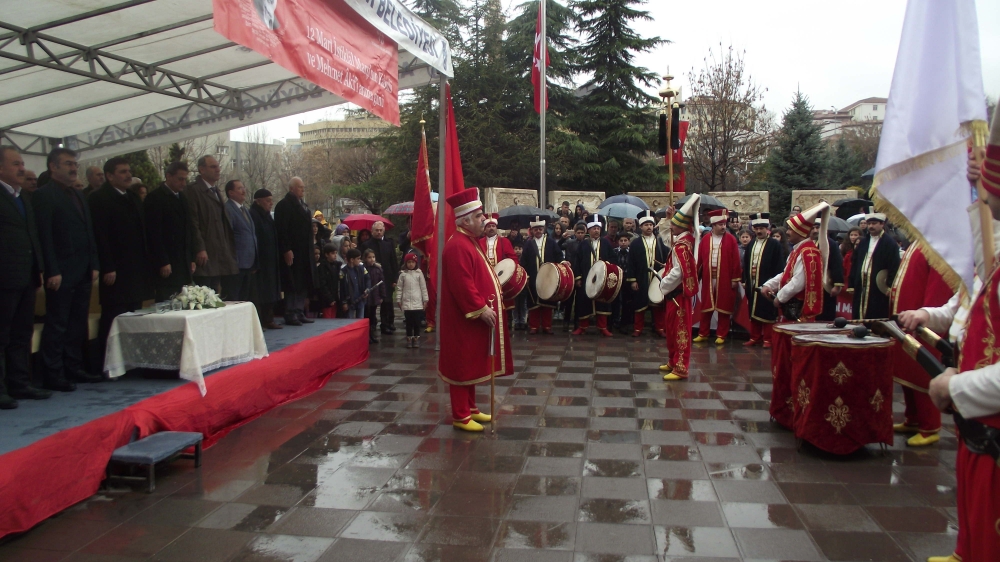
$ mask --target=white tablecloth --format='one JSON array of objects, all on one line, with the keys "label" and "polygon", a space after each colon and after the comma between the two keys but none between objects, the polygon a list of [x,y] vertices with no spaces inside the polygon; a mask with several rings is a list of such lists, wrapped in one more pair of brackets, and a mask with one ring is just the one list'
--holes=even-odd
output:
[{"label": "white tablecloth", "polygon": [[104,370],[111,377],[122,376],[128,369],[139,368],[179,370],[180,378],[196,383],[202,395],[206,393],[203,372],[266,357],[268,353],[261,326],[255,308],[251,303],[239,302],[218,309],[174,311],[159,314],[145,310],[119,316],[114,320],[108,338]]}]

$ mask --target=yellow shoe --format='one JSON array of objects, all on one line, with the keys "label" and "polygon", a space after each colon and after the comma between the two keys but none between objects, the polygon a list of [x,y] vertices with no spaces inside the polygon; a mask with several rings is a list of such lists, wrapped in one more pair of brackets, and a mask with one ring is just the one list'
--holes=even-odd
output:
[{"label": "yellow shoe", "polygon": [[665,375],[664,374],[663,380],[666,381],[675,381],[682,380],[686,378],[671,372]]},{"label": "yellow shoe", "polygon": [[473,432],[484,432],[484,427],[475,421],[470,419],[468,422],[462,423],[464,422],[454,421],[453,423],[453,427],[464,431]]},{"label": "yellow shoe", "polygon": [[718,345],[722,345],[724,344],[726,340],[725,339],[720,337],[715,340],[715,344]]},{"label": "yellow shoe", "polygon": [[434,331],[434,327],[432,326],[427,326],[425,329],[425,333],[433,333]]},{"label": "yellow shoe", "polygon": [[913,425],[909,425],[904,422],[904,423],[893,424],[893,428],[894,432],[899,433],[911,434],[920,432],[918,426]]},{"label": "yellow shoe", "polygon": [[669,373],[673,370],[673,366],[669,364],[664,364],[659,366],[659,370],[665,372]]},{"label": "yellow shoe", "polygon": [[936,433],[926,436],[918,433],[907,439],[907,445],[913,447],[918,447],[927,446],[936,443],[940,440],[940,435]]},{"label": "yellow shoe", "polygon": [[483,423],[490,423],[493,416],[479,412],[471,414],[471,419],[476,422]]},{"label": "yellow shoe", "polygon": [[962,562],[960,559],[953,555],[946,556],[942,556],[932,557],[927,558],[927,562]]},{"label": "yellow shoe", "polygon": [[692,340],[693,343],[702,343],[706,341],[708,341],[709,337],[705,336],[699,335]]}]

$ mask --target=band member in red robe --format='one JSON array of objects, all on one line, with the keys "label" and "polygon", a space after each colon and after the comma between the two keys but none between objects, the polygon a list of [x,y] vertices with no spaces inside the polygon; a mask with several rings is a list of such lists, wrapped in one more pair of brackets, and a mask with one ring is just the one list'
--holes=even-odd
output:
[{"label": "band member in red robe", "polygon": [[750,222],[756,238],[746,249],[743,262],[743,282],[748,301],[748,312],[751,329],[751,338],[743,345],[748,347],[762,343],[764,348],[770,348],[773,326],[779,314],[773,303],[773,299],[762,297],[760,290],[763,284],[773,277],[782,273],[784,266],[779,242],[770,237],[769,213],[750,214]]},{"label": "band member in red robe", "polygon": [[541,300],[538,296],[536,281],[539,270],[544,263],[558,263],[562,261],[562,253],[556,240],[546,234],[546,220],[536,217],[536,221],[529,222],[531,238],[524,242],[520,259],[520,264],[525,270],[529,278],[527,287],[528,291],[528,318],[529,334],[536,334],[540,330],[548,334],[552,334],[552,321],[553,311],[559,303]]},{"label": "band member in red robe", "polygon": [[480,247],[484,252],[491,266],[495,268],[498,262],[504,259],[511,259],[516,262],[518,259],[511,242],[508,238],[499,236],[497,227],[499,215],[495,213],[486,218],[484,236],[478,240]]},{"label": "band member in red robe", "polygon": [[612,258],[612,245],[606,238],[602,238],[602,225],[599,215],[593,214],[587,224],[589,236],[579,243],[572,265],[574,273],[576,289],[575,294],[575,308],[578,328],[571,333],[575,335],[584,335],[593,317],[602,336],[609,337],[613,335],[608,329],[608,319],[613,311],[610,303],[597,302],[588,297],[585,286],[585,282],[590,272],[591,267],[599,260],[611,262]]},{"label": "band member in red robe", "polygon": [[[909,246],[904,254],[890,292],[892,316],[896,316],[903,312],[928,307],[940,307],[946,304],[954,293],[941,275],[928,262],[918,241]],[[906,354],[899,354],[903,357],[897,365],[894,378],[902,387],[905,406],[905,421],[894,426],[895,432],[915,434],[906,441],[909,446],[925,446],[940,441],[941,415],[927,394],[930,379],[925,370]]]},{"label": "band member in red robe", "polygon": [[[822,202],[788,219],[786,225],[789,240],[794,246],[782,273],[773,277],[762,286],[761,293],[767,298],[771,298],[776,306],[781,310],[782,321],[812,322],[823,311],[823,289],[828,251],[827,229],[829,213],[829,204]],[[809,238],[816,217],[822,215],[822,221],[818,241],[818,245]]]},{"label": "band member in red robe", "polygon": [[644,329],[646,312],[650,309],[653,319],[653,328],[660,335],[665,337],[663,326],[663,303],[654,304],[649,301],[649,289],[651,284],[658,283],[654,272],[663,270],[669,252],[666,246],[654,233],[655,218],[651,212],[647,211],[637,218],[641,234],[630,243],[629,253],[631,277],[625,281],[631,283],[634,314],[633,337],[639,337]]},{"label": "band member in red robe", "polygon": [[698,280],[695,259],[698,248],[698,240],[694,234],[700,210],[700,195],[694,193],[681,209],[673,214],[670,223],[670,232],[661,234],[665,243],[671,242],[671,249],[666,266],[666,272],[660,281],[660,290],[664,294],[665,310],[665,324],[668,353],[668,363],[660,366],[659,370],[665,372],[663,379],[667,381],[686,379],[689,373],[691,344],[692,300],[698,293]]},{"label": "band member in red robe", "polygon": [[694,340],[695,344],[709,340],[712,316],[718,312],[718,318],[715,344],[720,345],[724,344],[730,328],[731,320],[737,301],[739,283],[742,277],[742,265],[740,259],[738,243],[735,237],[727,232],[728,213],[726,208],[710,211],[709,216],[712,231],[701,240],[697,261],[699,278],[701,282],[699,305],[701,313],[699,335]]},{"label": "band member in red robe", "polygon": [[[489,380],[494,376],[505,376],[514,373],[509,329],[502,308],[502,291],[498,280],[477,241],[484,231],[484,218],[477,188],[469,188],[448,197],[446,202],[455,210],[456,232],[446,243],[442,257],[442,280],[441,315],[437,329],[440,335],[439,376],[450,385],[450,392],[454,427],[461,430],[479,432],[483,430],[482,423],[491,422],[491,415],[480,412],[475,402],[475,385]],[[492,355],[490,348],[491,338],[493,343]]]}]

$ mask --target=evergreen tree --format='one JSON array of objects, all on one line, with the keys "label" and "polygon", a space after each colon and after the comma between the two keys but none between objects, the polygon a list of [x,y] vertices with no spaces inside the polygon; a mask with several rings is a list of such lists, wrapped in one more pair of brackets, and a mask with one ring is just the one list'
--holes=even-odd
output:
[{"label": "evergreen tree", "polygon": [[143,150],[122,155],[122,157],[129,161],[132,176],[140,178],[150,191],[160,185],[163,181],[160,173],[150,159],[146,151]]},{"label": "evergreen tree", "polygon": [[174,143],[169,146],[168,152],[167,165],[174,162],[187,162],[185,155],[187,149],[183,147],[178,143]]},{"label": "evergreen tree", "polygon": [[821,126],[813,123],[811,110],[807,97],[798,91],[791,107],[784,115],[782,126],[778,134],[777,145],[770,153],[766,162],[771,212],[778,216],[783,216],[790,211],[791,190],[818,189],[823,187],[826,170],[826,152],[821,137]]},{"label": "evergreen tree", "polygon": [[830,189],[842,189],[852,186],[859,186],[862,182],[861,176],[865,171],[864,165],[854,150],[850,148],[842,135],[836,142],[828,146],[828,164],[826,174],[826,186]]},{"label": "evergreen tree", "polygon": [[655,74],[634,64],[635,56],[653,49],[664,42],[658,37],[644,38],[635,32],[635,21],[651,20],[648,12],[635,9],[646,0],[576,0],[571,4],[580,16],[578,31],[587,38],[580,50],[582,73],[594,76],[584,86],[579,108],[570,120],[573,129],[578,132],[582,140],[596,149],[596,155],[586,160],[582,166],[579,184],[583,189],[607,192],[608,196],[631,191],[645,191],[660,187],[665,180],[662,162],[656,155],[656,118],[652,106],[658,99],[646,92],[643,87],[653,88],[657,83]]}]

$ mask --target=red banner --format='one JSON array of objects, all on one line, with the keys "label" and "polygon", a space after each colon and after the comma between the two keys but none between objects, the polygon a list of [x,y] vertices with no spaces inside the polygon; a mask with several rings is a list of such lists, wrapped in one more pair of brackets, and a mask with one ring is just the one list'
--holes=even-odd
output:
[{"label": "red banner", "polygon": [[398,55],[396,43],[377,30],[341,0],[213,0],[214,27],[217,32],[229,39],[267,57],[284,68],[308,80],[394,124],[399,126],[398,87]]}]

